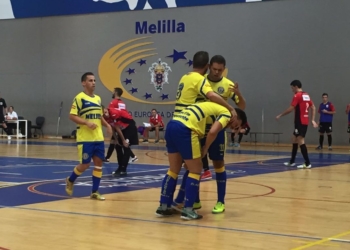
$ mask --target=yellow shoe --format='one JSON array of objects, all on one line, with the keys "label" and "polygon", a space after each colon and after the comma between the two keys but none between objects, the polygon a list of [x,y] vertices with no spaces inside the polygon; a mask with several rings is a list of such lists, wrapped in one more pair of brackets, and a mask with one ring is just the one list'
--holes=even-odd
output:
[{"label": "yellow shoe", "polygon": [[67,177],[66,180],[66,189],[65,187],[66,193],[70,196],[72,196],[73,192],[74,183],[73,183],[69,181],[69,177]]},{"label": "yellow shoe", "polygon": [[92,193],[90,196],[91,200],[92,199],[103,201],[105,200],[105,196],[104,198],[99,192],[94,192],[96,193]]},{"label": "yellow shoe", "polygon": [[218,202],[215,206],[212,211],[213,214],[217,214],[222,213],[225,211],[225,204],[221,202]]},{"label": "yellow shoe", "polygon": [[201,203],[200,202],[196,203],[196,201],[193,206],[193,209],[196,210],[201,209]]}]

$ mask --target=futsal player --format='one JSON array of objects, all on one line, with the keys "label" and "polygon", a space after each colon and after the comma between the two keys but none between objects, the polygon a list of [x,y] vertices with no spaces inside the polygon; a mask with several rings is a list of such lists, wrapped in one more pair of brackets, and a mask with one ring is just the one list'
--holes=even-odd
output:
[{"label": "futsal player", "polygon": [[334,105],[330,102],[328,100],[328,95],[327,93],[323,93],[322,98],[322,102],[319,107],[318,112],[320,114],[319,125],[319,134],[320,132],[319,139],[319,146],[315,149],[319,150],[323,149],[324,133],[327,133],[328,143],[328,149],[332,151],[332,125],[333,115],[336,113]]},{"label": "futsal player", "polygon": [[[248,123],[248,121],[246,124],[242,125],[242,127],[238,130],[236,130],[232,131],[231,136],[231,141],[230,146],[240,147],[240,144],[243,137],[243,135],[248,135],[250,131],[250,127]],[[238,133],[238,143],[235,143],[235,137]]]},{"label": "futsal player", "polygon": [[103,119],[103,112],[101,104],[101,99],[98,95],[94,94],[95,86],[95,77],[93,73],[87,72],[81,76],[81,82],[84,90],[75,97],[71,109],[69,117],[71,120],[77,124],[77,137],[79,164],[74,169],[70,177],[66,177],[66,186],[65,190],[68,195],[72,196],[73,192],[73,186],[75,181],[90,165],[92,158],[94,165],[92,176],[92,191],[90,198],[98,200],[106,200],[98,191],[102,174],[102,165],[104,157],[104,139],[102,127],[103,126],[107,127],[107,133],[112,134],[111,126]]},{"label": "futsal player", "polygon": [[[202,157],[206,154],[217,135],[220,131],[230,124],[231,128],[235,128],[246,122],[246,117],[245,112],[239,109],[235,109],[238,118],[231,122],[231,115],[227,108],[215,103],[209,102],[203,102],[197,104],[191,105],[174,115],[172,120],[168,123],[165,134],[166,145],[167,149],[170,168],[163,180],[160,199],[160,205],[156,211],[156,216],[167,216],[172,215],[171,207],[173,194],[175,190],[177,178],[182,166],[183,159],[189,172],[186,180],[185,191],[185,202],[184,207],[181,212],[181,218],[187,220],[201,219],[203,216],[196,213],[193,207],[194,203],[199,191],[200,176],[202,169]],[[211,116],[217,117],[210,130],[207,135],[205,143],[201,150],[200,137],[205,136],[206,124],[206,119]]]},{"label": "futsal player", "polygon": [[117,170],[112,173],[113,177],[127,176],[127,168],[131,154],[131,150],[130,146],[139,144],[137,127],[135,122],[130,114],[124,109],[119,110],[115,109],[108,109],[109,120],[113,120],[114,127],[118,134],[118,139],[119,145],[117,146],[122,146],[123,153]]},{"label": "futsal player", "polygon": [[293,80],[290,85],[292,90],[294,94],[290,107],[288,108],[282,113],[276,117],[277,120],[293,111],[293,109],[295,113],[294,124],[293,142],[292,153],[291,158],[289,162],[284,163],[284,165],[289,166],[295,166],[295,160],[299,144],[299,146],[305,162],[301,165],[297,166],[297,168],[302,169],[308,169],[312,167],[309,158],[307,148],[305,144],[305,137],[307,132],[309,121],[309,110],[311,107],[311,118],[314,129],[317,127],[317,123],[315,121],[315,107],[313,103],[309,94],[303,91],[301,82],[298,80]]},{"label": "futsal player", "polygon": [[[111,109],[123,110],[127,110],[126,105],[121,98],[123,91],[121,88],[116,88],[115,87],[114,92],[112,97],[113,99],[110,103],[108,108]],[[117,160],[119,165],[121,164],[123,156],[123,149],[120,144],[119,146],[116,142],[118,138],[114,138],[114,134],[111,139],[110,145],[107,152],[105,159],[106,162],[109,162],[109,158],[110,158],[115,148],[117,155]],[[129,163],[132,163],[137,161],[139,159],[135,155],[131,149],[130,151],[131,155],[130,156]]]},{"label": "futsal player", "polygon": [[[232,99],[239,108],[243,110],[245,107],[246,103],[244,98],[239,90],[238,85],[234,83],[222,75],[225,69],[226,61],[224,57],[219,55],[213,56],[210,61],[210,73],[206,76],[207,80],[214,91],[220,95],[225,101],[227,103],[228,99]],[[215,140],[211,145],[209,149],[209,158],[213,161],[214,170],[216,174],[217,190],[218,197],[217,198],[217,202],[212,211],[212,213],[221,213],[225,211],[225,203],[226,185],[227,177],[225,168],[224,157],[226,146],[226,134],[224,128],[217,136]],[[185,195],[185,191],[184,187],[188,173],[188,171],[186,171],[183,177],[181,185],[177,196],[172,206],[176,210],[181,209]],[[208,158],[206,154],[202,159],[204,172],[201,177],[201,179],[211,179],[212,177],[209,167]],[[215,117],[208,117],[206,128],[207,133],[215,120]],[[201,207],[200,198],[199,200],[199,193],[193,208],[200,209]],[[203,102],[207,100],[202,96],[198,96],[197,102]],[[205,137],[201,139],[202,145],[205,145]]]}]

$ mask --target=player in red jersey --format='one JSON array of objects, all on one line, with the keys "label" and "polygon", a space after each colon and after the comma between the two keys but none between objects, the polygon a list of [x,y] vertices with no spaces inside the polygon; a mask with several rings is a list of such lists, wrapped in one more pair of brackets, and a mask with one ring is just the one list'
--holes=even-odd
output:
[{"label": "player in red jersey", "polygon": [[[123,91],[121,88],[115,88],[114,91],[112,98],[113,98],[108,107],[108,109],[126,110],[126,105],[121,98]],[[122,157],[123,159],[123,154],[122,147],[119,146],[116,142],[117,138],[114,137],[116,136],[112,136],[109,148],[108,149],[107,154],[105,158],[105,162],[109,162],[109,160],[112,154],[114,149],[116,150],[118,163],[120,166],[121,162]],[[139,159],[137,157],[131,150],[130,160],[129,158],[129,163],[135,162]]]},{"label": "player in red jersey", "polygon": [[120,110],[114,109],[104,109],[104,116],[107,121],[114,127],[118,135],[118,144],[122,149],[122,155],[118,157],[119,165],[117,170],[112,173],[114,177],[124,176],[128,173],[126,171],[129,161],[131,152],[130,145],[138,145],[139,141],[138,140],[138,134],[136,124],[131,115],[124,109]]},{"label": "player in red jersey", "polygon": [[[243,137],[243,135],[248,135],[251,129],[248,123],[248,122],[244,124],[237,130],[232,130],[231,135],[231,141],[230,146],[240,147],[240,144]],[[238,133],[238,143],[235,143],[235,138]]]},{"label": "player in red jersey", "polygon": [[162,118],[160,114],[158,114],[156,109],[152,109],[150,119],[149,117],[149,122],[151,125],[151,127],[146,127],[144,131],[143,136],[144,138],[143,143],[148,143],[149,133],[150,132],[155,131],[156,136],[155,137],[155,143],[158,143],[159,141],[159,131],[163,131],[164,129],[164,124],[162,120]]},{"label": "player in red jersey", "polygon": [[309,122],[309,110],[311,107],[311,114],[313,127],[316,128],[317,124],[315,120],[316,109],[308,93],[302,91],[302,83],[298,80],[295,80],[290,83],[293,92],[295,94],[292,100],[291,106],[282,113],[276,117],[277,121],[281,117],[288,114],[294,110],[295,111],[294,126],[295,126],[293,136],[293,146],[291,159],[289,162],[283,163],[287,166],[295,166],[295,159],[299,145],[302,154],[305,161],[305,163],[296,167],[300,169],[311,168],[311,164],[309,159],[308,154],[307,148],[305,144],[305,135],[306,135]]}]

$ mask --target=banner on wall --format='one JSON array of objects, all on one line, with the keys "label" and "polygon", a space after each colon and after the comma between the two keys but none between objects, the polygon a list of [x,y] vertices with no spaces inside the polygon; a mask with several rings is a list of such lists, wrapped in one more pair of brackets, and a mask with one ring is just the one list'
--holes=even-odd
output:
[{"label": "banner on wall", "polygon": [[240,3],[253,2],[268,1],[266,0],[0,0],[0,19],[24,18],[37,17],[42,17],[64,15],[71,15],[95,13],[112,12],[138,10],[155,9],[169,8],[186,7],[208,5],[221,4]]}]

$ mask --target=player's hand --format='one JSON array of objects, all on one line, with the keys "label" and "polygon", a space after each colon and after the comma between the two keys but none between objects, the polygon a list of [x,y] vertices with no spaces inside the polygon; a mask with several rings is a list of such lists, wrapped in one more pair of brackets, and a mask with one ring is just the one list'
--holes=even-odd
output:
[{"label": "player's hand", "polygon": [[241,133],[245,133],[247,131],[245,129],[241,129],[240,132]]},{"label": "player's hand", "polygon": [[322,111],[323,113],[327,113],[327,110],[323,109]]},{"label": "player's hand", "polygon": [[96,124],[91,122],[87,122],[86,125],[87,126],[91,129],[93,130],[97,128],[97,125]]},{"label": "player's hand", "polygon": [[281,117],[281,115],[277,115],[279,116],[276,116],[276,120],[279,120]]},{"label": "player's hand", "polygon": [[318,127],[318,124],[314,121],[312,121],[313,127],[316,128]]},{"label": "player's hand", "polygon": [[240,95],[240,93],[239,84],[236,82],[235,81],[233,88],[232,89],[232,93],[233,91],[236,95]]},{"label": "player's hand", "polygon": [[129,147],[129,143],[124,140],[123,142],[123,146],[127,148]]},{"label": "player's hand", "polygon": [[233,109],[230,111],[232,116],[231,117],[230,122],[235,122],[237,119],[237,114],[235,110],[236,109]]}]

